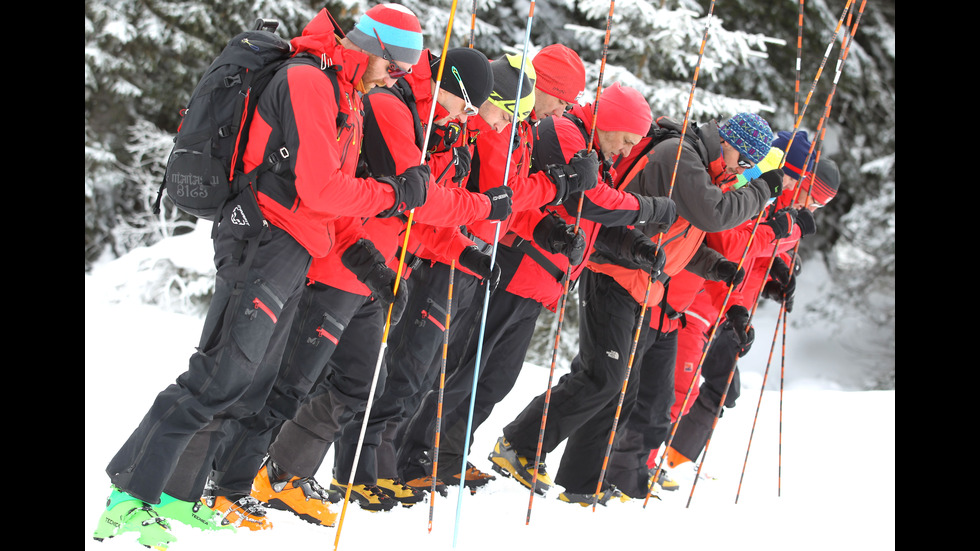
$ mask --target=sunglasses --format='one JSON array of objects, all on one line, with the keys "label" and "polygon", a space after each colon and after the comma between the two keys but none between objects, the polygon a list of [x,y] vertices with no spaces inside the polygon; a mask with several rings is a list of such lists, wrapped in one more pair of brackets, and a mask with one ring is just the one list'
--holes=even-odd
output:
[{"label": "sunglasses", "polygon": [[755,164],[747,160],[741,153],[739,154],[738,165],[740,167],[746,169],[752,168]]},{"label": "sunglasses", "polygon": [[411,73],[413,69],[403,70],[397,65],[381,40],[376,29],[372,29],[378,41],[382,51],[382,58],[388,62],[387,69],[388,76],[391,78],[396,79]]},{"label": "sunglasses", "polygon": [[455,66],[451,66],[451,71],[458,83],[462,92],[465,105],[462,114],[468,116],[473,116],[478,115],[479,109],[471,103],[466,89],[460,75]]}]

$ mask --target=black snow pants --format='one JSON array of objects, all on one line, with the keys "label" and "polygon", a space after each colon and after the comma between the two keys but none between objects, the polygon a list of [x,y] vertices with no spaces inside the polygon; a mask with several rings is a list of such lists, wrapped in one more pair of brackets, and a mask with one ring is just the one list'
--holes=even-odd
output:
[{"label": "black snow pants", "polygon": [[[572,360],[570,373],[563,375],[552,389],[542,449],[543,455],[555,449],[559,443],[567,439],[560,466],[554,480],[573,493],[595,493],[610,433],[626,375],[637,324],[641,322],[641,331],[637,350],[642,349],[649,330],[648,315],[639,320],[641,307],[624,288],[609,276],[587,270],[581,276],[580,303],[580,353]],[[519,455],[530,458],[535,456],[543,409],[545,395],[541,394],[532,400],[518,416],[502,430],[504,435]],[[631,377],[620,415],[628,416],[632,407],[639,377],[637,373]]]},{"label": "black snow pants", "polygon": [[307,250],[285,231],[274,226],[263,233],[254,252],[246,250],[246,242],[235,239],[228,224],[218,224],[214,240],[215,264],[217,269],[215,288],[197,350],[190,358],[187,370],[157,396],[135,430],[108,464],[106,471],[115,486],[148,503],[159,503],[163,491],[180,500],[193,501],[201,498],[206,477],[196,476],[195,469],[212,462],[225,433],[226,422],[254,414],[262,407],[271,388],[311,258]]}]

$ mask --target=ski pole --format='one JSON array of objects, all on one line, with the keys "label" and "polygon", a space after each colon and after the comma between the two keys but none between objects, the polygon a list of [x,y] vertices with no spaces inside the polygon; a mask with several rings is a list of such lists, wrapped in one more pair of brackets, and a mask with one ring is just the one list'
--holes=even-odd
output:
[{"label": "ski pole", "polygon": [[[801,112],[798,116],[788,143],[786,147],[786,152],[790,149],[803,117],[823,70],[830,53],[849,8],[854,0],[849,0],[839,20],[833,38],[829,44],[819,68],[814,78],[810,91],[805,99]],[[734,286],[730,286],[716,320],[710,331],[702,356],[693,378],[685,400],[680,411],[684,409],[694,383],[697,379],[708,350],[716,334],[718,325],[723,315]],[[759,213],[754,223],[753,228],[738,265],[741,268],[760,222],[768,204]],[[662,455],[655,472],[659,473],[666,458],[666,451],[670,446],[677,429],[676,422],[671,431],[664,454]],[[785,164],[785,152],[779,164],[780,168]],[[704,455],[698,467],[698,477],[702,468]],[[697,482],[696,476],[691,492],[691,497]],[[734,366],[729,377],[729,383],[734,374]],[[717,423],[717,415],[711,431]],[[706,446],[704,452],[708,451]],[[727,386],[725,392],[727,395]],[[688,507],[690,502],[689,496]]]},{"label": "ski pole", "polygon": [[[814,147],[819,143],[815,158],[814,170],[809,174],[810,180],[810,185],[807,189],[807,198],[812,190],[813,181],[820,159],[826,130],[825,123],[829,116],[832,99],[851,43],[855,34],[866,3],[864,0],[859,8],[857,17],[851,30],[849,39],[845,36],[845,43],[842,47],[832,90],[828,95],[826,103],[826,110],[818,125],[818,138],[808,151],[807,159],[803,164],[804,168],[808,163],[809,157],[813,152]],[[779,440],[777,484],[777,495],[781,495],[781,474],[782,412],[785,365],[786,319],[783,317],[783,349],[780,382],[779,433]],[[750,450],[752,440],[762,398],[762,390],[760,396],[753,422],[753,428],[750,435],[735,502],[737,504],[739,497]],[[792,275],[800,244],[798,241],[792,253],[789,273]],[[786,307],[784,298],[781,304],[779,316],[783,316]],[[777,318],[776,329],[774,336],[773,347],[778,334],[779,318]],[[795,203],[803,186],[799,186],[794,195]],[[770,260],[770,268],[778,251],[774,250],[773,256]],[[766,374],[768,374],[769,364],[767,363]],[[763,392],[765,387],[765,376],[763,382]],[[803,180],[808,176],[804,173]]]},{"label": "ski pole", "polygon": [[[781,465],[782,413],[782,391],[784,382],[785,362],[786,320],[783,316],[786,311],[785,297],[781,302],[780,308],[776,323],[772,345],[764,374],[762,386],[753,421],[739,483],[735,499],[737,505],[740,494],[748,459],[767,379],[773,352],[779,332],[779,326],[781,318],[783,325],[783,348],[781,365],[780,388],[780,402],[779,463],[778,486],[781,486]],[[819,139],[822,144],[825,131],[823,124],[829,114],[830,99],[833,93],[828,96],[827,104],[828,110],[818,125]],[[843,47],[841,53],[841,59],[838,65],[837,75],[834,82],[835,87],[845,58],[847,54],[847,47]],[[812,185],[812,180],[819,162],[820,151],[818,148],[814,170],[810,173],[811,181],[811,187],[807,191],[808,196]],[[801,0],[799,21],[800,35],[802,34],[803,12],[803,4]],[[799,241],[793,251],[791,264],[795,263],[797,252],[799,248]],[[802,165],[805,167],[815,144],[811,144],[811,147],[807,154],[807,158]],[[803,186],[797,188],[794,200],[798,197],[799,193]],[[799,74],[799,54],[797,60],[797,74]],[[856,30],[857,23],[854,24],[851,37]],[[773,257],[777,254],[777,250],[773,249]],[[862,3],[861,10],[863,12],[864,3]],[[804,172],[803,179],[808,176]],[[789,272],[792,273],[792,265]]]},{"label": "ski pole", "polygon": [[[397,301],[397,297],[388,307],[377,361],[372,378],[359,435],[355,450],[342,508],[339,518],[334,543],[334,551],[338,549],[344,520],[353,486],[353,481],[360,456],[374,399],[374,395],[385,353],[391,322],[393,307]],[[405,266],[405,258],[408,248],[410,232],[413,225],[414,213],[415,209],[411,208],[409,212],[403,243],[401,250],[393,291],[396,298],[398,293],[402,274]],[[449,41],[458,0],[453,0],[436,78],[436,88],[433,94],[433,98],[438,97]],[[433,99],[421,151],[420,165],[425,163],[427,148],[437,102]]]},{"label": "ski pole", "polygon": [[428,532],[431,533],[437,484],[438,461],[442,415],[449,336],[453,292],[455,259],[450,264],[446,320],[444,333],[442,361],[440,367],[436,422],[433,452],[430,495],[430,504],[428,522]]},{"label": "ski pole", "polygon": [[[455,258],[450,263],[449,270],[448,301],[443,346],[443,354],[440,366],[436,422],[433,449],[433,456],[431,477],[432,481],[430,489],[430,506],[428,522],[428,532],[431,533],[435,498],[438,481],[438,459],[440,446],[446,367],[448,351],[449,334],[455,271]],[[470,40],[468,47],[473,49],[475,40],[476,0],[473,0],[471,12]],[[465,136],[465,122],[461,131]],[[451,163],[445,168],[444,173],[453,164]]]},{"label": "ski pole", "polygon": [[[770,368],[773,354],[779,333],[779,326],[780,320],[784,319],[785,305],[785,300],[784,300],[779,311],[776,322],[776,326],[766,366],[764,373],[759,397],[749,437],[749,445],[747,448],[736,495],[735,502],[737,504],[743,481],[753,435],[755,431],[757,421]],[[785,360],[785,325],[783,328],[783,360]]]},{"label": "ski pole", "polygon": [[469,48],[475,48],[475,29],[476,23],[477,1],[473,0],[472,5],[471,12],[470,35],[469,44]]},{"label": "ski pole", "polygon": [[800,0],[799,3],[797,42],[796,75],[794,91],[794,117],[798,116],[799,112],[800,78],[801,68],[802,40],[803,32],[804,10],[804,0]]},{"label": "ski pole", "polygon": [[[482,349],[491,289],[490,281],[486,281],[486,286],[480,320],[476,354],[474,360],[474,371],[467,420],[464,437],[462,462],[453,539],[453,547],[455,549],[458,539],[462,502],[465,484],[468,451],[474,411],[476,394],[482,357]],[[521,62],[518,77],[518,82],[514,106],[514,110],[507,155],[504,167],[503,186],[507,184],[517,127],[520,123],[520,103],[525,72],[530,35],[535,5],[535,1],[531,0],[527,20]],[[495,264],[498,245],[501,221],[494,221],[494,236],[492,244],[490,261],[491,271]]]},{"label": "ski pole", "polygon": [[[782,445],[783,405],[784,390],[785,374],[785,348],[787,323],[788,313],[783,319],[783,344],[781,368],[780,381],[779,420],[778,443],[777,489],[777,497],[781,497],[781,483]],[[785,298],[781,305],[781,309],[785,311]]]},{"label": "ski pole", "polygon": [[[551,389],[559,352],[561,331],[563,324],[570,284],[572,265],[570,261],[564,274],[562,293],[559,300],[558,314],[551,365],[549,371],[548,383],[544,399],[542,417],[537,444],[526,518],[526,525],[529,524],[540,463],[541,454],[543,449],[543,441],[547,420],[547,413],[550,405]],[[586,149],[591,151],[593,148],[599,102],[601,95],[611,29],[611,22],[615,4],[614,0],[610,4],[610,9],[607,17],[606,28],[595,101],[593,103],[593,114],[592,125]],[[579,195],[576,218],[573,230],[575,234],[579,233],[584,200],[584,192]]]}]

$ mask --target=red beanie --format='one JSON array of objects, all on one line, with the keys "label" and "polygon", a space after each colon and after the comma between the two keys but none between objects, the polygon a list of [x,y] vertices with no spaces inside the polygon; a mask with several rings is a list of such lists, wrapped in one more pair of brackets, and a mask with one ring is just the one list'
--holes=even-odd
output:
[{"label": "red beanie", "polygon": [[650,105],[640,92],[632,88],[622,86],[619,82],[602,90],[598,102],[598,114],[596,126],[599,130],[608,131],[624,131],[644,136],[649,132],[653,119]]},{"label": "red beanie", "polygon": [[536,73],[535,89],[540,90],[567,102],[576,103],[584,90],[586,81],[584,64],[576,52],[561,44],[553,44],[544,48],[533,58],[532,63]]}]

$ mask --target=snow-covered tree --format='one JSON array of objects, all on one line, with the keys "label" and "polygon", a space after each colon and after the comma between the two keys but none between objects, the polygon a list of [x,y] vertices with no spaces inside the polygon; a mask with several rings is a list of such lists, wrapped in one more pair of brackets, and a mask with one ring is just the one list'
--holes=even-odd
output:
[{"label": "snow-covered tree", "polygon": [[[733,0],[712,4],[710,0],[619,0],[613,7],[603,86],[619,82],[639,89],[648,99],[655,114],[683,118],[706,29],[707,35],[691,112],[691,120],[723,119],[739,111],[760,112],[776,131],[798,127],[815,140],[818,126],[824,128],[821,156],[837,161],[843,183],[837,198],[817,214],[818,234],[803,241],[803,259],[822,258],[842,286],[828,291],[827,308],[846,306],[867,297],[861,308],[886,332],[879,342],[894,342],[894,279],[895,85],[894,2],[886,0]],[[186,230],[196,220],[178,213],[166,199],[159,217],[151,213],[180,113],[201,74],[232,36],[251,26],[257,17],[278,19],[280,36],[295,37],[315,13],[325,6],[347,30],[375,0],[335,0],[326,4],[305,0],[85,0],[85,183],[86,271],[100,258],[119,256],[129,250]],[[610,3],[603,0],[538,0],[530,26],[529,55],[552,43],[563,43],[578,51],[586,64],[588,84],[582,102],[592,100],[597,87]],[[483,0],[456,3],[449,47],[474,46],[492,58],[523,49],[531,1],[527,0]],[[427,46],[437,53],[443,48],[452,0],[403,0],[420,16]],[[563,361],[576,350],[575,300],[570,298],[562,340]],[[550,329],[554,316],[542,314],[533,350],[544,349],[548,365],[553,344]],[[211,274],[179,272],[180,284],[201,294],[197,279],[206,280]],[[840,74],[836,74],[844,40],[860,20]],[[829,113],[824,107],[832,88],[834,94]],[[831,311],[812,313],[833,320]],[[801,5],[804,13],[804,27],[798,26]],[[844,25],[839,25],[846,5],[849,9]]]}]

